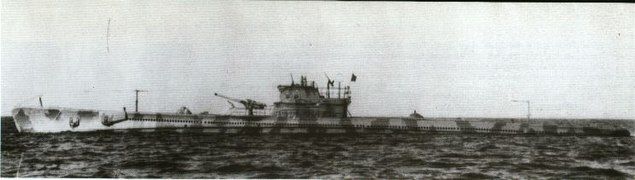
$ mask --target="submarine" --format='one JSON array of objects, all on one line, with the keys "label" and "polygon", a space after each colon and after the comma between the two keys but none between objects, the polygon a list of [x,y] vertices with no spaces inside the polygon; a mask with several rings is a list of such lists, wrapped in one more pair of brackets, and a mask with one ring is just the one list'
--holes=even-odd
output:
[{"label": "submarine", "polygon": [[[225,99],[239,113],[221,114],[214,114],[206,112],[195,114],[185,107],[180,108],[176,113],[139,112],[137,98],[134,112],[127,112],[125,107],[120,112],[56,107],[43,107],[40,100],[40,107],[18,107],[11,110],[15,125],[20,133],[88,132],[93,131],[138,129],[145,130],[168,129],[177,129],[216,133],[255,134],[356,134],[379,133],[440,134],[486,134],[509,135],[545,135],[568,136],[631,136],[630,132],[627,128],[609,120],[603,121],[552,120],[495,118],[433,118],[425,117],[415,111],[407,117],[356,117],[351,115],[348,108],[352,101],[350,86],[341,87],[341,82],[336,89],[333,81],[328,78],[325,92],[321,92],[313,80],[310,84],[302,75],[300,83],[295,83],[292,77],[291,84],[277,86],[280,98],[271,107],[264,103],[249,99],[238,99],[215,93],[217,97]],[[233,103],[240,103],[243,107],[238,109]],[[337,94],[330,92],[337,89]],[[136,90],[138,96],[140,90]]]}]

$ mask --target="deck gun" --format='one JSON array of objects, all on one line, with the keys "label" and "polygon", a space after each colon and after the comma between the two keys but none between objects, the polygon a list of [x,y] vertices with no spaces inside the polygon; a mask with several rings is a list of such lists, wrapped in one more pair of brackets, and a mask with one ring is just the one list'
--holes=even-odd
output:
[{"label": "deck gun", "polygon": [[239,99],[233,98],[216,93],[214,93],[214,95],[230,101],[232,101],[240,103],[247,109],[249,116],[253,116],[253,110],[256,109],[265,109],[266,106],[268,106],[264,103],[259,102],[249,99]]}]

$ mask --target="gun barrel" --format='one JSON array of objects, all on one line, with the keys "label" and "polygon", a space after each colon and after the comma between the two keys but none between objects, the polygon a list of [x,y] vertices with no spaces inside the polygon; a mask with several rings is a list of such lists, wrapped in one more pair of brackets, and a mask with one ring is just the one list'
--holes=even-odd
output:
[{"label": "gun barrel", "polygon": [[214,93],[214,95],[228,100],[236,102],[243,103],[244,101],[244,100],[233,98],[226,96],[216,93]]}]

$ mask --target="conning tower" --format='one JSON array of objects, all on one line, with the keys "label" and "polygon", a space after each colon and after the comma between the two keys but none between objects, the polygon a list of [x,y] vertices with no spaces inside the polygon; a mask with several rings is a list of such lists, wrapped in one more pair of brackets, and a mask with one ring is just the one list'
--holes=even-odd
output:
[{"label": "conning tower", "polygon": [[280,101],[274,103],[273,115],[277,117],[293,118],[310,119],[327,117],[338,118],[344,118],[348,117],[348,105],[351,103],[350,88],[348,85],[342,89],[340,85],[336,90],[338,91],[337,98],[331,98],[331,88],[334,82],[329,80],[327,83],[327,88],[325,92],[326,97],[320,93],[320,92],[314,81],[312,81],[310,86],[305,76],[302,76],[300,84],[296,84],[292,81],[291,85],[279,85],[278,89],[280,93]]}]

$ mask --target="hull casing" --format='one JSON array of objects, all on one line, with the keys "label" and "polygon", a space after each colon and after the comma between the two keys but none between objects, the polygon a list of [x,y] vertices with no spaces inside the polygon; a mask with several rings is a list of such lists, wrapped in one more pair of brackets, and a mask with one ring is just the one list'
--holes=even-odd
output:
[{"label": "hull casing", "polygon": [[546,121],[474,119],[470,120],[454,119],[428,119],[422,118],[386,117],[308,118],[309,119],[267,116],[238,116],[209,114],[203,115],[194,115],[151,113],[136,113],[127,115],[122,112],[111,112],[63,108],[17,108],[12,111],[17,130],[21,132],[45,133],[64,132],[69,131],[74,132],[108,130],[129,129],[189,129],[206,132],[223,133],[253,133],[274,134],[297,133],[316,134],[361,133],[469,133],[515,135],[575,135],[598,136],[631,136],[629,131],[614,124],[608,123],[557,123]]}]

